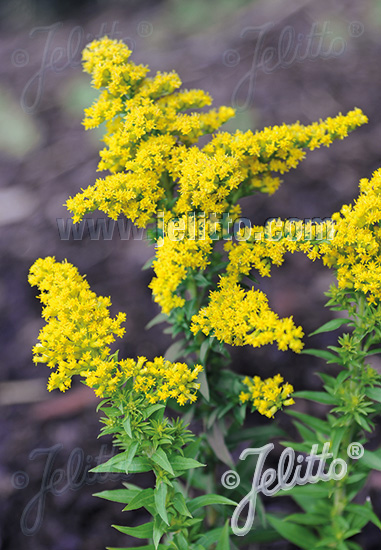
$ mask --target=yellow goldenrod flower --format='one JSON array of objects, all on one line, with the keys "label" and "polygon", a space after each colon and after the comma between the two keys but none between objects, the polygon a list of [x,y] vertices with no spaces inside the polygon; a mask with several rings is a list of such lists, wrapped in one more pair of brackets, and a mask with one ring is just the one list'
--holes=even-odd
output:
[{"label": "yellow goldenrod flower", "polygon": [[294,390],[292,385],[288,383],[283,384],[283,377],[278,374],[275,377],[262,380],[257,376],[251,379],[247,377],[242,381],[248,388],[247,392],[242,391],[239,397],[241,403],[250,402],[259,413],[273,419],[275,413],[284,406],[288,406],[294,404],[294,400],[289,396]]},{"label": "yellow goldenrod flower", "polygon": [[109,344],[113,342],[116,336],[121,337],[124,333],[121,323],[125,320],[125,314],[119,313],[113,320],[109,315],[110,299],[99,296],[91,291],[87,282],[69,262],[58,263],[53,257],[36,260],[30,271],[29,282],[41,290],[40,299],[44,305],[43,316],[47,323],[40,332],[39,342],[34,349],[34,363],[41,362],[56,370],[50,375],[48,386],[49,391],[57,388],[63,391],[70,387],[72,375],[81,375],[88,386],[95,389],[96,395],[100,397],[109,396],[121,388],[126,381],[133,378],[133,388],[135,392],[143,394],[150,404],[173,398],[181,405],[197,400],[196,392],[201,385],[195,381],[203,366],[195,365],[192,371],[185,363],[172,363],[159,356],[151,362],[140,356],[137,361],[128,359],[117,362],[114,355],[110,356]]},{"label": "yellow goldenrod flower", "polygon": [[280,319],[277,314],[270,309],[266,295],[258,290],[245,291],[238,284],[232,283],[227,277],[221,277],[219,284],[219,290],[211,292],[209,304],[193,317],[191,329],[193,333],[202,332],[206,335],[211,335],[223,342],[233,345],[250,345],[257,347],[276,342],[280,350],[290,349],[298,353],[304,347],[302,342],[303,332],[301,327],[295,326],[292,317]]},{"label": "yellow goldenrod flower", "polygon": [[381,168],[373,173],[371,180],[365,179],[360,180],[360,193],[353,205],[344,205],[341,210],[332,216],[336,223],[334,237],[327,247],[326,244],[319,247],[325,265],[332,268],[336,269],[339,288],[360,291],[366,296],[369,303],[378,303],[381,298],[381,231],[380,227],[381,215]]},{"label": "yellow goldenrod flower", "polygon": [[110,318],[109,309],[111,302],[109,298],[98,296],[90,289],[89,285],[74,266],[67,262],[56,262],[54,256],[36,260],[30,270],[29,281],[32,286],[37,286],[41,292],[40,299],[44,307],[42,316],[48,322],[41,330],[39,336],[39,342],[33,350],[35,363],[44,362],[51,368],[57,370],[50,375],[48,390],[58,388],[64,392],[70,385],[72,376],[86,370],[94,370],[102,366],[105,372],[113,367],[113,363],[109,363],[110,350],[109,345],[115,340],[115,336],[122,337],[125,330],[121,325],[126,319],[125,313],[120,313],[114,318]]},{"label": "yellow goldenrod flower", "polygon": [[128,378],[133,377],[134,381],[133,387],[135,391],[144,393],[147,400],[153,404],[159,401],[165,401],[169,398],[174,398],[180,405],[184,405],[188,401],[192,403],[197,399],[196,393],[201,384],[195,382],[199,374],[204,368],[200,365],[195,365],[192,371],[185,363],[172,363],[166,360],[162,357],[156,357],[153,361],[149,361],[144,357],[139,357],[137,362],[131,359],[123,360],[119,362],[122,375]]}]

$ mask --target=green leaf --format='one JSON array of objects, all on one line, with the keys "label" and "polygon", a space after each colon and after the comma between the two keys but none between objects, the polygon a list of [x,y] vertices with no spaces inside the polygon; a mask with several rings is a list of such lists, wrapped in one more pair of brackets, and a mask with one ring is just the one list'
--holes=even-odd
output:
[{"label": "green leaf", "polygon": [[[145,545],[137,547],[132,547],[138,550],[168,550],[168,546],[167,545],[159,544],[157,548],[157,549],[154,548],[156,547],[152,544],[148,544],[150,545]],[[119,548],[111,547],[107,547],[106,550],[131,550],[131,547],[125,548]]]},{"label": "green leaf", "polygon": [[207,432],[207,440],[210,446],[213,450],[217,457],[225,464],[229,467],[234,468],[234,462],[232,457],[226,445],[223,433],[219,423],[214,423],[212,431]]},{"label": "green leaf", "polygon": [[339,450],[344,434],[344,430],[341,428],[337,429],[333,429],[331,433],[331,446],[330,453],[331,451],[335,459],[338,455]]},{"label": "green leaf", "polygon": [[381,352],[381,348],[377,348],[377,349],[370,350],[366,352],[366,354],[367,356],[371,355],[380,354]]},{"label": "green leaf", "polygon": [[184,352],[184,345],[185,339],[181,339],[181,340],[174,342],[166,351],[164,355],[164,356],[167,361],[174,362],[179,358],[183,356]]},{"label": "green leaf", "polygon": [[180,456],[176,456],[171,459],[171,463],[173,467],[173,469],[178,470],[187,470],[200,467],[204,467],[205,465],[194,459]]},{"label": "green leaf", "polygon": [[149,522],[136,527],[130,527],[124,526],[112,525],[112,527],[125,534],[141,539],[148,539],[153,537],[153,522]]},{"label": "green leaf", "polygon": [[373,469],[381,471],[381,449],[377,449],[379,450],[373,452],[366,450],[365,449],[363,457],[359,459],[361,463],[361,465],[363,465],[370,469]]},{"label": "green leaf", "polygon": [[365,394],[371,399],[377,402],[381,403],[381,387],[370,387],[365,389]]},{"label": "green leaf", "polygon": [[131,422],[131,421],[129,416],[127,416],[123,423],[123,426],[128,436],[132,439],[133,435],[132,437]]},{"label": "green leaf", "polygon": [[126,455],[124,467],[127,474],[129,473],[129,469],[137,451],[139,447],[139,442],[137,441],[133,441],[129,446],[126,452]]},{"label": "green leaf", "polygon": [[293,523],[288,523],[287,521],[278,519],[270,514],[267,514],[268,521],[281,536],[293,543],[301,547],[302,549],[309,550],[317,545],[319,541],[315,535],[308,529],[300,525],[297,525]]},{"label": "green leaf", "polygon": [[149,258],[144,264],[141,269],[144,270],[146,270],[152,267],[153,263],[155,259],[155,256]]},{"label": "green leaf", "polygon": [[[178,550],[189,550],[189,545],[186,538],[184,536],[181,532],[178,532],[174,538],[173,542],[174,542],[176,546],[174,547]],[[193,549],[196,550],[197,550],[197,548]]]},{"label": "green leaf", "polygon": [[159,515],[157,515],[154,520],[153,533],[153,540],[155,548],[156,549],[158,548],[159,544],[161,538],[165,532],[165,525]]},{"label": "green leaf", "polygon": [[199,357],[200,361],[204,366],[205,362],[205,359],[208,351],[210,347],[210,339],[208,338],[202,342],[200,349],[200,352]]},{"label": "green leaf", "polygon": [[256,426],[251,428],[235,430],[228,434],[227,441],[228,439],[229,444],[236,444],[245,441],[249,441],[253,444],[250,446],[257,446],[259,447],[266,443],[271,439],[277,437],[283,437],[286,435],[284,431],[273,423],[262,426]]},{"label": "green leaf", "polygon": [[227,505],[238,506],[236,502],[223,496],[215,494],[209,494],[207,495],[203,495],[195,498],[187,502],[188,509],[192,514],[199,508],[211,505]]},{"label": "green leaf", "polygon": [[95,467],[90,470],[90,472],[98,473],[98,472],[102,473],[105,472],[109,473],[124,472],[125,454],[124,452],[116,455],[111,458],[106,462]]},{"label": "green leaf", "polygon": [[285,412],[290,415],[298,419],[303,422],[308,426],[310,426],[319,432],[323,434],[327,434],[331,431],[328,422],[304,413],[301,413],[292,409],[286,409]]},{"label": "green leaf", "polygon": [[308,335],[311,336],[326,332],[328,332],[336,330],[345,324],[349,324],[350,326],[351,321],[350,319],[338,318],[336,318],[326,323],[319,328],[315,331]]},{"label": "green leaf", "polygon": [[146,419],[152,415],[152,414],[158,410],[164,409],[166,405],[157,403],[148,407],[144,412],[143,410],[143,418]]},{"label": "green leaf", "polygon": [[174,476],[174,472],[172,467],[168,459],[167,455],[162,448],[159,447],[153,454],[150,459],[154,462],[167,472]]},{"label": "green leaf", "polygon": [[185,516],[192,517],[192,515],[187,506],[184,496],[179,492],[178,492],[174,495],[172,504],[178,513]]},{"label": "green leaf", "polygon": [[230,533],[229,524],[229,520],[227,520],[221,532],[218,542],[216,546],[216,550],[230,550],[229,537],[229,531]]},{"label": "green leaf", "polygon": [[198,544],[204,548],[209,548],[209,546],[213,544],[218,542],[221,536],[222,531],[226,528],[225,527],[223,528],[217,528],[209,531],[201,536],[198,540]]},{"label": "green leaf", "polygon": [[322,404],[335,405],[339,404],[336,398],[324,392],[310,391],[300,391],[293,393],[293,397],[305,399],[310,400],[321,403]]},{"label": "green leaf", "polygon": [[105,399],[104,399],[98,404],[96,408],[96,412],[98,412],[101,407],[106,404],[109,400],[109,398]]},{"label": "green leaf", "polygon": [[309,514],[298,513],[287,516],[287,521],[291,521],[298,524],[316,526],[326,524],[328,520],[327,516],[325,516],[318,514]]},{"label": "green leaf", "polygon": [[166,509],[166,503],[167,491],[168,487],[165,483],[161,481],[155,489],[154,495],[156,508],[160,516],[165,523],[169,526],[168,516]]},{"label": "green leaf", "polygon": [[199,390],[202,395],[207,402],[209,402],[210,398],[209,386],[208,385],[207,376],[205,370],[204,370],[200,372],[196,381],[201,384],[200,385],[200,389]]},{"label": "green leaf", "polygon": [[137,494],[135,496],[130,502],[122,511],[126,511],[135,510],[144,507],[152,507],[154,500],[154,492],[152,488],[146,488],[148,489],[143,489]]},{"label": "green leaf", "polygon": [[315,433],[311,430],[298,421],[294,421],[294,425],[298,431],[305,443],[313,442],[316,438]]},{"label": "green leaf", "polygon": [[316,499],[328,497],[331,490],[327,484],[320,483],[315,485],[311,484],[306,485],[302,486],[296,486],[291,489],[287,490],[282,490],[277,493],[277,496],[298,496],[307,497],[305,496],[316,498]]},{"label": "green leaf", "polygon": [[195,459],[196,457],[199,453],[201,445],[201,437],[198,437],[195,439],[183,449],[184,455],[186,457]]},{"label": "green leaf", "polygon": [[311,355],[316,357],[325,359],[329,364],[332,363],[336,363],[340,362],[340,357],[326,350],[316,349],[305,349],[300,352],[303,354]]},{"label": "green leaf", "polygon": [[[90,470],[90,472],[99,473],[114,473],[125,472],[125,468],[124,465],[126,460],[125,453],[120,453],[109,460],[105,463],[99,465]],[[132,461],[129,467],[129,473],[138,473],[147,472],[152,470],[151,464],[147,458],[139,457],[135,457]]]},{"label": "green leaf", "polygon": [[211,283],[205,276],[200,273],[197,273],[194,278],[197,283],[197,286],[201,288],[203,288],[207,287],[211,285]]},{"label": "green leaf", "polygon": [[350,512],[365,518],[370,522],[371,522],[377,527],[381,530],[381,522],[380,520],[373,511],[371,503],[368,500],[364,505],[360,505],[351,503],[346,506],[346,510]]},{"label": "green leaf", "polygon": [[293,441],[285,441],[281,440],[279,443],[285,447],[290,447],[295,451],[308,454],[311,450],[311,445],[312,444],[303,442],[304,443],[297,443]]},{"label": "green leaf", "polygon": [[136,495],[140,493],[140,489],[135,490],[131,489],[117,489],[113,490],[108,490],[93,494],[93,496],[115,502],[126,504],[130,502]]},{"label": "green leaf", "polygon": [[166,314],[162,313],[158,313],[145,327],[146,331],[147,330],[158,324],[160,324],[164,322],[168,322],[169,318]]},{"label": "green leaf", "polygon": [[372,430],[372,429],[369,424],[361,414],[357,414],[355,411],[354,415],[355,421],[366,431],[371,432]]}]

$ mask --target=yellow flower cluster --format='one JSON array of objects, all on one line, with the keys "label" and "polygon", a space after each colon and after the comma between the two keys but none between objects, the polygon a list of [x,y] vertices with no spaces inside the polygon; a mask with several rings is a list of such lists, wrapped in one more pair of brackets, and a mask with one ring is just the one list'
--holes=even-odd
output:
[{"label": "yellow flower cluster", "polygon": [[206,212],[225,212],[237,201],[233,198],[240,186],[241,196],[251,194],[255,189],[272,194],[278,187],[281,181],[274,173],[283,173],[295,167],[305,156],[303,150],[331,144],[334,139],[342,137],[367,120],[359,109],[306,126],[299,124],[277,126],[258,132],[217,133],[205,148],[191,147],[202,135],[213,133],[235,113],[230,106],[204,112],[184,112],[211,105],[210,95],[201,90],[178,90],[182,82],[176,73],[158,73],[152,78],[147,78],[148,68],[129,61],[131,51],[120,41],[104,38],[90,44],[83,52],[84,70],[91,74],[94,87],[104,89],[93,106],[86,110],[85,127],[92,128],[107,120],[107,130],[104,140],[106,147],[101,152],[100,170],[110,170],[111,175],[97,180],[95,184],[66,202],[75,222],[80,221],[86,213],[99,209],[115,219],[122,213],[143,228],[154,219],[158,209],[167,209],[169,200],[175,213],[180,215],[198,208]]},{"label": "yellow flower cluster", "polygon": [[[321,248],[323,244],[328,250],[336,231],[334,220],[327,220],[318,225],[311,222],[304,223],[301,220],[295,223],[295,228],[287,227],[287,223],[278,218],[269,227],[257,226],[252,226],[250,236],[247,240],[234,243],[230,241],[225,244],[225,249],[228,253],[229,262],[226,271],[227,276],[231,282],[239,282],[243,276],[248,276],[252,269],[256,269],[261,277],[270,276],[271,266],[274,265],[278,266],[282,265],[286,252],[293,253],[297,251],[303,252],[313,261],[321,256]],[[292,238],[286,233],[289,229]]]},{"label": "yellow flower cluster", "polygon": [[49,391],[57,388],[64,391],[70,387],[72,375],[81,375],[88,386],[95,389],[96,395],[100,397],[110,396],[124,384],[128,379],[133,378],[133,389],[138,393],[143,394],[149,403],[175,398],[180,405],[197,400],[196,394],[200,384],[195,382],[203,367],[197,364],[192,370],[184,363],[172,363],[159,356],[151,362],[141,356],[137,362],[132,359],[122,360],[118,363],[114,355],[110,355],[109,344],[115,340],[114,335],[121,337],[125,329],[120,326],[125,319],[125,314],[119,313],[115,319],[110,318],[108,308],[111,304],[110,299],[98,296],[90,290],[88,283],[81,276],[76,268],[67,262],[59,263],[52,257],[36,260],[30,271],[29,282],[41,290],[40,299],[44,305],[43,316],[48,323],[42,329],[39,336],[40,343],[33,348],[35,363],[46,363],[51,368],[57,368],[49,377],[48,387]]},{"label": "yellow flower cluster", "polygon": [[266,295],[259,290],[252,290],[246,291],[237,284],[232,283],[228,278],[222,277],[219,282],[219,290],[211,292],[208,306],[201,309],[197,315],[193,316],[191,330],[195,334],[201,331],[206,335],[213,335],[220,341],[234,345],[250,345],[258,347],[276,342],[280,351],[290,349],[298,353],[304,347],[302,342],[303,332],[301,327],[295,326],[292,317],[280,319],[277,314],[270,309]]},{"label": "yellow flower cluster", "polygon": [[106,148],[102,150],[99,170],[110,170],[113,175],[97,180],[96,184],[67,202],[68,209],[72,211],[74,221],[80,221],[85,213],[99,208],[113,218],[123,213],[143,228],[152,220],[165,193],[168,173],[178,168],[178,157],[184,155],[184,144],[189,145],[196,142],[202,135],[213,132],[235,114],[233,109],[225,107],[207,112],[186,114],[185,110],[204,107],[211,104],[211,96],[200,90],[189,90],[175,91],[182,85],[177,73],[158,73],[152,78],[145,77],[149,68],[129,62],[130,50],[121,42],[104,38],[90,44],[83,52],[84,69],[92,75],[93,86],[97,88],[104,87],[97,101],[85,113],[84,125],[88,130],[107,120],[107,132],[104,138]]},{"label": "yellow flower cluster", "polygon": [[119,363],[122,373],[125,378],[134,377],[133,389],[137,392],[143,392],[150,404],[154,404],[160,401],[165,401],[169,398],[175,398],[180,405],[184,405],[188,401],[191,403],[195,402],[197,398],[196,393],[201,384],[195,382],[199,374],[204,368],[200,365],[196,365],[192,371],[185,363],[172,363],[166,360],[162,357],[156,357],[153,361],[149,361],[144,357],[139,357],[137,362],[132,359],[123,360]]},{"label": "yellow flower cluster", "polygon": [[[210,224],[208,220],[198,220],[195,233],[194,238],[189,238],[189,234],[184,240],[174,240],[167,236],[159,241],[159,245],[153,265],[156,275],[152,280],[149,286],[153,292],[154,300],[161,306],[162,310],[165,314],[169,314],[171,310],[177,307],[182,307],[186,301],[178,292],[179,287],[186,279],[190,271],[195,270],[204,270],[209,263],[209,256],[212,251],[213,246],[213,242],[210,236]],[[184,218],[179,218],[184,221],[184,228],[189,221]],[[202,238],[198,238],[202,234]]]},{"label": "yellow flower cluster", "polygon": [[[258,132],[214,132],[235,113],[228,107],[202,112],[191,111],[211,105],[211,96],[202,90],[179,90],[182,81],[175,72],[157,74],[151,78],[147,76],[148,68],[130,61],[130,51],[122,42],[105,38],[89,45],[83,53],[84,69],[91,75],[94,87],[103,88],[97,101],[86,111],[85,128],[91,128],[106,120],[105,148],[101,152],[99,170],[109,170],[112,174],[97,180],[95,184],[66,202],[75,222],[80,221],[86,213],[99,209],[115,219],[122,213],[142,228],[154,220],[159,210],[185,219],[189,212],[220,213],[231,212],[236,206],[237,200],[256,191],[273,193],[280,184],[279,176],[293,168],[304,158],[306,150],[329,145],[336,139],[342,139],[351,131],[368,120],[359,108],[306,126],[299,123],[270,127]],[[261,276],[269,276],[272,265],[281,265],[286,252],[303,251],[313,260],[326,255],[328,244],[302,239],[257,240],[252,237],[247,241],[226,245],[229,261],[218,290],[210,294],[210,302],[193,319],[192,330],[215,335],[224,342],[257,346],[277,342],[279,349],[301,350],[302,330],[294,325],[292,318],[280,319],[269,307],[265,295],[259,291],[243,291],[239,282],[255,268]],[[193,238],[186,234],[180,241],[165,237],[159,244],[154,265],[155,276],[150,284],[155,300],[166,314],[184,305],[190,280],[196,271],[204,271],[213,257],[214,241],[206,230],[201,238]],[[200,137],[209,133],[213,134],[211,140],[202,148],[195,145]],[[228,311],[235,321],[229,330],[223,321]]]},{"label": "yellow flower cluster", "polygon": [[324,264],[336,269],[339,288],[360,291],[365,294],[369,303],[379,302],[381,298],[381,229],[380,225],[381,219],[381,169],[374,172],[370,180],[364,178],[360,182],[360,193],[353,205],[344,205],[340,211],[332,216],[336,223],[335,236],[330,243],[320,245],[319,250],[323,257]]},{"label": "yellow flower cluster", "polygon": [[247,387],[249,391],[241,391],[239,398],[242,403],[251,402],[253,407],[261,414],[266,416],[272,418],[276,412],[284,406],[288,406],[294,404],[294,400],[289,396],[294,390],[292,385],[288,383],[283,384],[283,377],[279,374],[274,377],[262,380],[257,376],[251,379],[247,377],[242,381]]},{"label": "yellow flower cluster", "polygon": [[304,148],[312,150],[323,145],[328,146],[336,139],[342,139],[357,127],[367,122],[367,117],[357,108],[345,115],[340,114],[336,117],[315,122],[308,126],[304,126],[299,123],[271,127],[255,133],[248,131],[244,133],[238,130],[234,135],[224,132],[218,134],[204,147],[203,151],[212,157],[219,151],[235,157],[239,161],[242,181],[248,182],[252,192],[255,189],[271,194],[278,188],[280,180],[271,176],[273,172],[282,174],[297,166],[305,156]]},{"label": "yellow flower cluster", "polygon": [[44,307],[42,316],[48,322],[41,330],[39,336],[40,343],[35,346],[33,350],[35,363],[45,363],[51,368],[57,369],[50,375],[48,389],[52,390],[58,388],[63,391],[70,387],[72,376],[86,369],[98,368],[100,364],[106,369],[111,368],[112,364],[108,360],[110,353],[109,345],[115,340],[115,336],[121,337],[126,330],[120,326],[125,320],[125,314],[119,313],[114,319],[110,317],[109,310],[111,303],[109,298],[96,295],[74,266],[66,262],[56,262],[54,256],[36,260],[30,270],[29,281],[32,286],[37,286],[41,292],[39,297]]}]

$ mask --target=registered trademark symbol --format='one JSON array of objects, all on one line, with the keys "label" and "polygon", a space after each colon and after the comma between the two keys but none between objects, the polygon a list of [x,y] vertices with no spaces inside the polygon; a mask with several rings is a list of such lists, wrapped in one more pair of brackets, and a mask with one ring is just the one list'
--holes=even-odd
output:
[{"label": "registered trademark symbol", "polygon": [[349,458],[356,460],[360,459],[364,454],[364,448],[361,443],[356,442],[352,442],[347,448],[347,454]]},{"label": "registered trademark symbol", "polygon": [[353,21],[355,22],[350,23],[348,27],[348,31],[351,37],[356,38],[360,37],[364,32],[364,24],[358,21]]}]

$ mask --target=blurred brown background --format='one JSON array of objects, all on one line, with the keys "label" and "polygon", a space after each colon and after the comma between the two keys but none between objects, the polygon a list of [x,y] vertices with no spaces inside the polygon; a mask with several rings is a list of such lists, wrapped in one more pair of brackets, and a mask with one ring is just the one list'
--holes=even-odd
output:
[{"label": "blurred brown background", "polygon": [[[272,197],[260,196],[243,201],[244,214],[259,224],[271,216],[307,218],[328,216],[357,195],[357,182],[381,165],[381,112],[379,108],[381,77],[381,2],[377,0],[276,0],[179,0],[93,1],[3,0],[0,5],[0,157],[1,161],[0,204],[0,549],[91,550],[108,546],[133,546],[132,539],[109,528],[110,523],[140,522],[138,515],[120,513],[121,506],[90,497],[105,487],[117,488],[121,480],[90,484],[88,476],[77,491],[63,486],[62,495],[47,494],[40,527],[33,530],[45,470],[46,491],[54,470],[76,465],[84,475],[94,464],[103,443],[110,454],[110,441],[95,440],[99,430],[93,394],[77,384],[67,395],[48,394],[45,387],[49,369],[32,365],[31,352],[41,326],[40,306],[27,282],[28,267],[40,256],[55,255],[58,260],[66,258],[86,274],[94,291],[112,297],[113,311],[127,312],[127,332],[122,344],[122,356],[163,354],[171,342],[158,326],[148,332],[144,327],[157,312],[147,288],[152,273],[140,269],[153,252],[144,240],[122,240],[116,232],[111,240],[92,240],[85,230],[83,240],[61,240],[56,218],[69,219],[63,204],[67,197],[95,182],[100,132],[85,132],[81,125],[82,111],[96,97],[80,67],[80,52],[87,42],[104,34],[124,40],[133,50],[133,61],[149,64],[152,71],[177,69],[186,88],[197,87],[210,91],[216,105],[238,105],[237,117],[226,125],[228,130],[244,130],[298,120],[305,123],[359,107],[368,115],[370,123],[328,149],[313,151],[298,169],[286,175],[281,189]],[[293,256],[261,287],[268,292],[272,307],[282,316],[292,314],[307,334],[334,315],[324,307],[324,294],[333,278],[317,261],[314,265],[304,257]],[[257,350],[233,350],[234,367],[241,372],[266,376],[281,372],[297,389],[318,388],[319,382],[313,371],[323,366],[317,361],[268,348]],[[260,66],[261,52],[268,47],[282,48],[281,38],[289,38],[296,59],[283,67]],[[358,541],[365,550],[380,550],[380,534],[369,526]],[[381,479],[374,473],[366,490],[381,513]],[[284,541],[250,546],[254,550],[288,550],[293,547]],[[314,347],[333,343],[331,337],[319,336],[307,344]],[[278,419],[288,431],[290,421],[280,415]],[[268,422],[254,414],[251,424]],[[310,32],[315,33],[313,46],[307,49]],[[40,449],[50,449],[50,470],[46,466],[47,453]],[[380,367],[380,359],[374,358],[374,367]],[[372,436],[376,445],[379,433]]]}]

